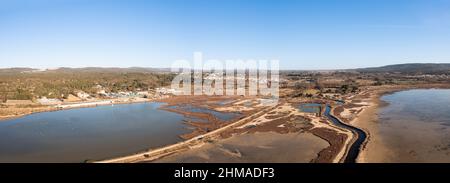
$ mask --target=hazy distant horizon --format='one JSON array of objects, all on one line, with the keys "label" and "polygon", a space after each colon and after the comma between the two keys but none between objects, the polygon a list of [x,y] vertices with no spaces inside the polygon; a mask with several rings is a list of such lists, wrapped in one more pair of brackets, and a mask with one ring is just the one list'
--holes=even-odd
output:
[{"label": "hazy distant horizon", "polygon": [[[62,66],[64,67],[44,67],[40,68],[36,67],[0,67],[0,69],[6,69],[23,68],[41,70],[54,70],[63,68],[76,69],[92,68],[111,69],[129,69],[133,68],[152,69],[163,69],[161,70],[167,69],[171,69],[169,65],[169,67],[154,67],[138,66],[122,67],[118,67],[110,66],[112,67],[106,66],[97,66],[77,67],[66,67]],[[290,69],[280,68],[281,71],[297,70],[298,71],[325,71],[346,70],[359,69],[370,68],[374,68],[393,65],[414,64],[450,64],[450,62],[414,62],[410,63],[403,63],[393,64],[374,66],[363,67],[353,68],[346,68],[326,69]]]}]

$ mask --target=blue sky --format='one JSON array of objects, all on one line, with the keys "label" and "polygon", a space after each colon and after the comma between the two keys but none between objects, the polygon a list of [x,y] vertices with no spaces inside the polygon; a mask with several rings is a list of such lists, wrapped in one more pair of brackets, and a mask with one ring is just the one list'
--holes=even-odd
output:
[{"label": "blue sky", "polygon": [[333,69],[367,67],[401,63],[432,62],[450,63],[450,0],[287,0],[283,1],[247,0],[132,0],[128,1],[120,0],[1,0],[0,5],[0,67],[32,67],[37,68],[60,67],[88,67],[92,66],[111,67],[168,67],[177,59],[192,59],[193,52],[202,51],[205,59],[279,59],[281,69]]}]

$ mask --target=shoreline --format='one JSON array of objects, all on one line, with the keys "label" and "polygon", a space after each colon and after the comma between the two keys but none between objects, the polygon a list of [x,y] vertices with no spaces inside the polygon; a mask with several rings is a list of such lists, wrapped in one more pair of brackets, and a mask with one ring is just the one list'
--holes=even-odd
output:
[{"label": "shoreline", "polygon": [[[380,99],[382,97],[397,92],[418,89],[450,89],[450,84],[422,84],[420,85],[397,85],[369,86],[360,92],[345,99],[346,103],[353,105],[363,105],[362,110],[355,114],[354,118],[349,120],[341,119],[339,114],[335,115],[335,107],[331,108],[330,114],[345,124],[363,130],[366,134],[366,140],[361,144],[359,152],[355,161],[356,163],[379,162],[385,162],[386,156],[390,151],[383,143],[383,137],[379,134],[378,113],[379,109],[389,104]],[[181,151],[201,146],[207,143],[211,140],[221,140],[220,133],[243,124],[245,124],[278,107],[278,105],[264,107],[256,113],[249,115],[241,119],[233,119],[230,123],[221,125],[207,133],[201,134],[194,134],[180,142],[139,152],[133,154],[92,162],[103,163],[115,163],[119,162],[124,163],[150,161],[170,155],[179,153]],[[95,102],[89,101],[84,103],[92,103],[99,102],[102,104],[80,106],[74,107],[58,108],[55,106],[48,106],[43,110],[6,118],[0,118],[0,122],[11,119],[18,118],[37,113],[84,108],[91,108],[116,104],[120,105],[127,104],[154,102],[163,102],[166,99],[169,100],[165,103],[174,103],[178,99],[170,99],[165,98],[163,99],[156,99],[134,100],[124,102],[108,100],[96,101]],[[350,147],[359,136],[351,131],[344,130],[332,124],[323,124],[318,121],[312,121],[313,127],[312,129],[316,128],[339,129],[344,131],[337,132],[337,134],[345,134],[349,137],[343,141],[343,146],[334,156],[332,162],[336,163],[343,162],[347,154]],[[164,107],[161,109],[182,114],[183,115],[189,115],[189,112],[182,112]],[[213,118],[209,115],[204,116],[196,116],[202,118]],[[327,139],[312,133],[316,136],[331,143]],[[75,104],[84,104],[82,103],[72,103]],[[112,103],[104,103],[109,101]]]},{"label": "shoreline", "polygon": [[368,87],[369,90],[373,89],[373,91],[369,91],[370,95],[368,98],[369,105],[365,108],[352,120],[348,123],[366,132],[367,138],[361,149],[356,161],[358,163],[385,162],[386,158],[385,155],[390,153],[390,150],[384,145],[383,138],[379,133],[378,119],[379,119],[378,113],[380,109],[390,104],[382,100],[381,101],[381,97],[394,93],[408,90],[421,89],[450,89],[450,85],[446,84],[424,84],[420,85],[393,85],[378,87]]},{"label": "shoreline", "polygon": [[[58,108],[58,106],[41,106],[41,108],[35,108],[31,107],[28,109],[32,110],[32,112],[30,112],[22,114],[5,116],[0,116],[0,123],[9,120],[16,119],[30,115],[35,114],[49,112],[54,112],[58,111],[75,109],[88,108],[93,108],[101,106],[115,105],[115,104],[119,105],[128,104],[145,103],[150,102],[159,102],[160,99],[149,99],[147,100],[132,101],[122,102],[117,102],[113,100],[106,100],[94,101],[97,102],[112,102],[110,103],[102,103],[90,105],[88,105],[73,107]],[[74,104],[81,104],[92,103],[92,101],[87,102],[73,103]],[[66,105],[71,105],[69,104],[63,104]]]}]

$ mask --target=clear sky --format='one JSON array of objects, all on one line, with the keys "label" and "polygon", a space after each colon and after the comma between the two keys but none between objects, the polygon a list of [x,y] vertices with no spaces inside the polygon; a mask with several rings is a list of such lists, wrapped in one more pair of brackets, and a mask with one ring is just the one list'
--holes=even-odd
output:
[{"label": "clear sky", "polygon": [[168,67],[177,59],[192,59],[193,51],[201,51],[206,59],[279,59],[281,69],[330,69],[353,68],[402,63],[425,62],[450,63],[450,0],[287,0],[283,1],[247,0],[103,0],[0,0],[0,67],[31,67],[38,68],[61,67],[88,67],[92,66],[111,67]]}]

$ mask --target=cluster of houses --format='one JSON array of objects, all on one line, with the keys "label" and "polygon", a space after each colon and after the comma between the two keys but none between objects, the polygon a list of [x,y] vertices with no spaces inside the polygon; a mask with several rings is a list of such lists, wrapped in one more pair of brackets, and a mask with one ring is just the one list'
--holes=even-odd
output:
[{"label": "cluster of houses", "polygon": [[[233,76],[226,75],[225,78],[222,72],[222,74],[218,73],[210,73],[203,79],[208,80],[229,80],[234,81],[235,79],[240,80],[245,80],[247,77],[247,76],[248,75],[239,73],[235,75],[237,76],[231,75]],[[262,77],[263,76],[258,77],[254,76],[249,77],[248,76],[249,82],[251,82],[263,84],[270,82],[279,82],[279,78],[272,78],[270,79]]]}]

